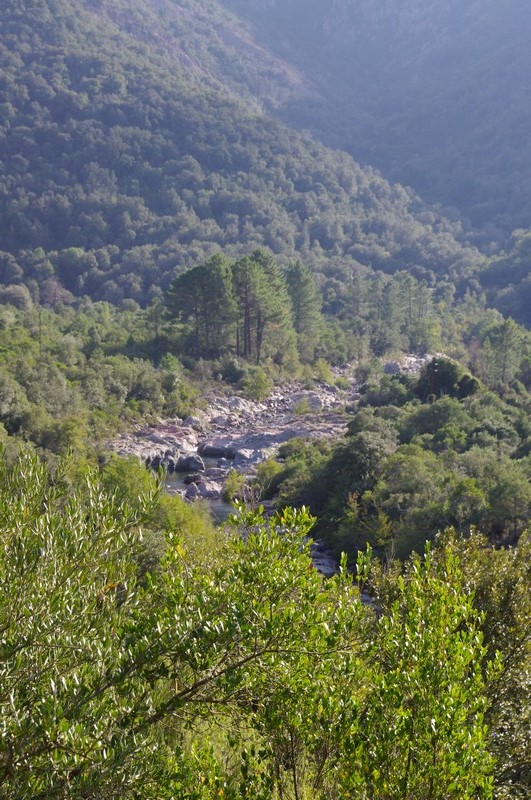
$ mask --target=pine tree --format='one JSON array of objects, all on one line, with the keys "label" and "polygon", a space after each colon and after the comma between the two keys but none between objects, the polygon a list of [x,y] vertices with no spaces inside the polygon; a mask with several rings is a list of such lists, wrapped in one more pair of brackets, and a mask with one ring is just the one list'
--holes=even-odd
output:
[{"label": "pine tree", "polygon": [[291,318],[291,304],[284,279],[273,257],[265,251],[258,250],[236,262],[233,266],[234,288],[238,306],[237,354],[258,364],[268,357],[280,364],[285,363],[294,353],[294,333]]},{"label": "pine tree", "polygon": [[313,274],[307,265],[298,261],[289,265],[286,274],[287,288],[292,302],[293,325],[296,330],[299,355],[302,362],[313,362],[315,358],[315,350],[322,330],[323,320],[321,313],[321,301],[316,288]]},{"label": "pine tree", "polygon": [[233,292],[232,277],[230,262],[220,254],[216,254],[200,265],[179,275],[173,282],[166,296],[167,307],[172,315],[180,321],[191,326],[194,354],[197,358],[201,357],[210,358],[231,350],[234,342],[234,329],[236,317],[236,305]]}]

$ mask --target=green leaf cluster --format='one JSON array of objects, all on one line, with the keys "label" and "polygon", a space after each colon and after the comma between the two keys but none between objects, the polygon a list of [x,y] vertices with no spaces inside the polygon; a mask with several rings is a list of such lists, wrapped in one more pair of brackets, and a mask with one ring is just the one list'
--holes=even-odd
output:
[{"label": "green leaf cluster", "polygon": [[361,602],[359,590],[343,563],[339,575],[326,582],[312,566],[307,538],[313,521],[306,511],[288,509],[270,518],[240,508],[232,520],[233,532],[218,532],[224,546],[217,559],[197,558],[166,518],[166,547],[157,571],[138,572],[144,531],[153,530],[158,495],[148,492],[134,510],[106,493],[93,475],[74,491],[59,473],[49,474],[37,458],[25,457],[0,475],[1,599],[0,784],[4,798],[40,797],[191,798],[329,798],[408,797],[490,798],[493,769],[485,723],[486,687],[480,664],[485,654],[475,613],[456,554],[449,547],[436,558],[415,559],[395,584],[392,608],[376,610]]},{"label": "green leaf cluster", "polygon": [[316,458],[316,444],[303,444],[288,452],[282,471],[274,480],[280,503],[307,504],[318,517],[317,531],[338,553],[343,550],[354,554],[368,542],[387,558],[405,557],[413,550],[422,551],[425,539],[451,525],[464,533],[476,525],[495,543],[514,543],[529,523],[531,497],[529,463],[529,396],[522,391],[518,402],[503,400],[480,384],[455,363],[439,358],[429,362],[416,380],[403,375],[384,376],[378,384],[366,389],[349,423],[347,437]]}]

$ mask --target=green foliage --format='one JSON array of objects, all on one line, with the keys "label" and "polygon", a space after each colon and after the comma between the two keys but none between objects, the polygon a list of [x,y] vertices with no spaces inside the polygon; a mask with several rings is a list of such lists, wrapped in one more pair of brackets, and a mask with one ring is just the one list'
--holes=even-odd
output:
[{"label": "green foliage", "polygon": [[223,493],[223,498],[228,501],[242,500],[245,483],[245,476],[237,471],[238,470],[231,469],[228,474],[225,483]]},{"label": "green foliage", "polygon": [[309,415],[313,413],[313,409],[308,397],[304,397],[296,403],[293,408],[293,413],[297,415]]},{"label": "green foliage", "polygon": [[276,363],[289,365],[293,363],[295,352],[295,334],[292,323],[291,306],[285,281],[273,257],[264,250],[257,250],[247,257],[238,260],[233,266],[233,275],[234,289],[238,311],[236,349],[237,355],[260,364],[265,357],[270,357]]},{"label": "green foliage", "polygon": [[63,494],[58,483],[48,482],[44,468],[34,459],[25,457],[15,469],[2,473],[1,504],[2,550],[2,615],[3,643],[1,716],[2,736],[2,792],[6,797],[61,796],[67,791],[80,795],[93,793],[98,786],[113,794],[121,787],[128,793],[147,779],[147,796],[153,781],[147,775],[149,757],[158,760],[149,737],[140,737],[146,752],[137,761],[138,773],[130,768],[132,754],[137,750],[133,731],[124,729],[123,721],[145,705],[138,684],[122,670],[127,654],[127,636],[123,627],[134,606],[134,555],[138,545],[134,516],[121,515],[94,483],[89,483],[83,499]]},{"label": "green foliage", "polygon": [[[79,490],[69,490],[61,472],[49,476],[39,460],[28,456],[0,475],[0,513],[3,653],[0,722],[2,733],[2,795],[9,798],[46,795],[52,797],[189,798],[193,800],[296,797],[411,798],[490,798],[493,763],[487,751],[486,690],[480,664],[488,655],[477,629],[483,622],[473,607],[463,574],[475,575],[472,569],[462,573],[451,541],[436,558],[414,559],[403,577],[385,576],[392,584],[388,608],[382,598],[378,615],[363,603],[343,560],[339,574],[325,582],[310,562],[308,537],[313,521],[306,511],[287,509],[271,518],[240,508],[231,520],[234,532],[217,532],[224,545],[215,559],[189,549],[175,529],[181,510],[170,497],[164,510],[151,487],[134,512],[105,493],[92,476]],[[142,550],[141,521],[151,535],[154,522],[166,529],[166,546],[157,570],[137,572]],[[485,588],[492,576],[482,572]]]},{"label": "green foliage", "polygon": [[330,385],[334,385],[334,380],[332,371],[328,363],[324,359],[320,358],[315,362],[314,368],[315,376],[317,380],[325,383]]},{"label": "green foliage", "polygon": [[230,263],[220,255],[213,256],[203,264],[179,275],[172,283],[166,295],[166,304],[171,315],[184,323],[190,321],[193,352],[196,358],[202,357],[207,358],[219,355],[222,348],[227,348],[232,338],[230,329],[234,327],[236,315],[236,305],[232,289],[232,278]]},{"label": "green foliage", "polygon": [[62,306],[52,311],[39,305],[26,312],[7,305],[1,308],[0,345],[2,364],[0,371],[0,419],[9,433],[29,440],[44,450],[61,456],[72,449],[81,456],[88,454],[88,447],[122,427],[129,420],[164,414],[186,416],[198,396],[177,358],[167,353],[160,357],[158,368],[154,364],[160,339],[149,328],[150,310],[119,310],[107,304],[84,302],[76,308]]},{"label": "green foliage", "polygon": [[323,323],[321,315],[321,308],[322,302],[316,289],[315,280],[309,267],[298,261],[289,266],[286,272],[286,282],[292,305],[293,323],[297,336],[299,353],[302,362],[313,362]]},{"label": "green foliage", "polygon": [[291,366],[296,360],[291,308],[284,280],[272,256],[261,249],[251,255],[232,263],[218,255],[199,266],[184,272],[175,279],[166,296],[167,309],[172,318],[181,323],[189,323],[189,336],[185,338],[196,358],[208,358],[225,353],[225,369],[230,379],[234,380],[235,371],[228,356],[234,354],[248,362],[263,363],[267,357],[276,363]]},{"label": "green foliage", "polygon": [[321,486],[322,469],[326,463],[331,446],[325,442],[312,442],[297,437],[282,445],[279,449],[279,457],[286,459],[282,470],[277,479],[279,491],[279,504],[284,505],[291,505],[301,503],[309,507],[315,514],[323,502],[323,492]]},{"label": "green foliage", "polygon": [[241,384],[242,391],[245,397],[252,400],[261,401],[267,397],[271,390],[272,384],[265,371],[259,366],[250,366],[242,379]]},{"label": "green foliage", "polygon": [[[356,778],[349,776],[355,797],[368,796],[382,798],[449,798],[487,798],[492,796],[492,759],[487,752],[488,738],[485,720],[488,705],[480,660],[486,652],[479,629],[481,618],[474,607],[472,597],[464,593],[464,575],[456,554],[446,551],[436,560],[428,548],[424,559],[413,557],[404,575],[397,578],[394,585],[395,597],[380,619],[373,657],[377,665],[374,678],[375,686],[364,721],[370,754],[366,767],[368,795],[356,794]],[[491,669],[489,677],[495,678],[496,672]]]},{"label": "green foliage", "polygon": [[423,369],[415,388],[416,393],[425,403],[430,396],[434,398],[446,395],[452,397],[460,396],[461,392],[460,387],[460,381],[462,377],[462,370],[458,364],[443,358],[437,358],[431,360]]},{"label": "green foliage", "polygon": [[[13,301],[26,307],[37,297],[53,306],[81,295],[118,304],[128,297],[147,305],[172,283],[177,268],[200,264],[222,248],[233,259],[257,247],[268,247],[290,264],[302,257],[312,271],[355,271],[408,269],[412,264],[445,272],[479,257],[476,251],[461,244],[458,226],[427,210],[409,190],[392,186],[378,174],[274,120],[260,109],[255,96],[267,84],[276,96],[262,108],[281,108],[298,84],[291,70],[272,66],[261,47],[238,46],[249,39],[248,29],[213,1],[205,5],[186,0],[184,14],[169,4],[164,24],[151,0],[119,0],[111,6],[86,0],[45,0],[36,8],[10,0],[4,5],[0,44],[4,64],[1,87],[2,197],[5,204],[1,227],[0,282]],[[311,338],[302,342],[311,360],[315,331],[311,322]],[[30,296],[20,281],[34,283]]]},{"label": "green foliage", "polygon": [[[472,0],[459,4],[438,2],[389,4],[382,8],[359,0],[337,0],[332,8],[315,0],[287,0],[283,3],[264,3],[259,0],[222,0],[252,25],[255,35],[314,88],[311,99],[301,90],[280,104],[283,118],[301,129],[309,129],[324,142],[347,151],[430,200],[456,209],[482,233],[482,240],[489,246],[495,238],[502,243],[514,228],[529,225],[530,190],[524,178],[529,156],[524,131],[529,125],[529,111],[513,94],[523,75],[529,71],[529,19],[525,3],[515,0],[509,15],[493,3],[477,8]],[[256,87],[264,104],[275,107],[278,102],[270,83],[263,79]],[[462,13],[470,20],[463,30]],[[506,61],[509,45],[514,59]],[[414,65],[409,54],[419,54]]]},{"label": "green foliage", "polygon": [[531,781],[531,757],[528,733],[531,720],[530,689],[530,673],[531,644],[528,620],[531,613],[530,533],[524,533],[516,547],[496,549],[489,547],[486,538],[476,532],[464,539],[449,531],[440,539],[439,548],[458,553],[466,583],[473,597],[475,607],[483,614],[481,626],[487,651],[486,659],[495,660],[497,653],[502,653],[502,669],[487,686],[490,707],[486,718],[491,732],[490,747],[497,762],[495,785],[495,798],[527,798]]},{"label": "green foliage", "polygon": [[[486,292],[492,305],[498,309],[505,316],[510,316],[519,323],[529,328],[531,324],[531,278],[529,274],[529,247],[531,236],[529,230],[517,229],[513,231],[507,247],[504,252],[489,259],[482,270],[479,276],[482,286]],[[511,276],[510,285],[507,284],[507,274]]]},{"label": "green foliage", "polygon": [[268,458],[258,464],[255,481],[256,484],[259,488],[261,496],[265,498],[272,495],[275,491],[277,487],[277,480],[282,472],[282,467],[279,462],[272,458]]},{"label": "green foliage", "polygon": [[[343,550],[353,556],[368,543],[384,558],[407,557],[412,550],[421,551],[425,541],[450,525],[463,532],[477,525],[496,545],[516,542],[529,523],[531,488],[526,446],[529,435],[522,398],[506,402],[478,384],[471,394],[461,392],[462,369],[448,360],[438,360],[441,390],[444,383],[447,392],[437,398],[428,391],[432,385],[431,366],[426,367],[415,385],[409,377],[385,376],[362,394],[363,399],[349,422],[345,442],[335,445],[326,457],[310,458],[313,451],[296,441],[285,450],[285,466],[275,481],[281,502],[308,504],[318,518],[316,529],[338,555]],[[420,390],[429,402],[420,403],[416,397]]]}]

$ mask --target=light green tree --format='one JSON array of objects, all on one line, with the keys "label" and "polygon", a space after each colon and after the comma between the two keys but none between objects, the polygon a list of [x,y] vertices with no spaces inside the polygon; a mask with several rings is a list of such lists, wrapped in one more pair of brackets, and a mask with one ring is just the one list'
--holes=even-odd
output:
[{"label": "light green tree", "polygon": [[531,536],[530,531],[523,533],[516,547],[492,549],[489,545],[487,539],[476,531],[465,538],[450,530],[439,538],[438,548],[434,550],[434,557],[441,557],[449,550],[459,557],[466,587],[473,598],[474,606],[482,615],[481,627],[486,648],[485,660],[494,660],[502,652],[502,668],[486,686],[490,706],[486,718],[490,730],[489,747],[496,761],[494,797],[498,800],[526,800],[531,784],[531,745],[529,734],[531,723],[531,630],[528,622],[531,617]]},{"label": "light green tree", "polygon": [[[0,793],[5,800],[82,798],[210,800],[214,797],[255,800],[345,797],[417,800],[489,798],[492,763],[485,751],[484,686],[479,664],[485,652],[477,629],[478,618],[464,589],[456,555],[451,552],[441,561],[415,559],[393,588],[395,600],[378,615],[363,603],[343,560],[338,576],[325,582],[311,563],[308,537],[313,521],[306,511],[289,509],[266,519],[261,511],[239,511],[232,520],[233,532],[225,532],[223,551],[214,559],[189,554],[185,540],[171,529],[171,508],[154,515],[157,488],[141,480],[134,510],[107,494],[93,477],[75,492],[61,471],[51,475],[37,458],[25,455],[11,468],[0,468]],[[166,549],[156,572],[139,571],[143,551],[140,525],[158,521],[167,530]]]},{"label": "light green tree", "polygon": [[367,700],[360,746],[352,748],[353,767],[344,773],[344,786],[352,798],[377,798],[381,800],[478,800],[492,797],[493,760],[488,751],[488,734],[485,717],[488,707],[481,661],[486,652],[480,631],[481,619],[466,588],[465,579],[456,554],[448,550],[435,560],[428,548],[423,559],[414,555],[405,574],[394,578],[392,599],[380,618],[372,652],[373,665],[372,690]]}]

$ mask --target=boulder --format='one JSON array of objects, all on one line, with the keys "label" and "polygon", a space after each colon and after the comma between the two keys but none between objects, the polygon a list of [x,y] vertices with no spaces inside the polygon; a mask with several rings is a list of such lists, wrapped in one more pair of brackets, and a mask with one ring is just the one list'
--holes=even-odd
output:
[{"label": "boulder", "polygon": [[200,483],[196,484],[198,489],[199,495],[202,498],[215,499],[220,498],[222,494],[223,488],[222,484],[218,482],[210,480],[205,481],[201,481]]},{"label": "boulder", "polygon": [[250,412],[250,403],[242,398],[241,397],[233,396],[228,399],[228,406],[231,411],[244,412]]},{"label": "boulder", "polygon": [[205,467],[203,459],[197,454],[180,454],[175,464],[175,471],[184,472],[203,471]]},{"label": "boulder", "polygon": [[189,500],[193,500],[199,497],[199,491],[197,483],[191,483],[188,487],[185,494],[185,498]]},{"label": "boulder", "polygon": [[212,467],[205,470],[202,474],[202,479],[218,480],[218,481],[222,480],[226,477],[227,473],[227,469],[216,467]]},{"label": "boulder", "polygon": [[236,452],[236,448],[232,442],[222,437],[217,437],[212,439],[204,441],[199,445],[198,450],[201,455],[207,457],[222,457],[231,459],[234,458]]},{"label": "boulder", "polygon": [[181,425],[184,427],[189,427],[198,429],[202,429],[202,424],[201,420],[197,417],[189,415],[182,421]]},{"label": "boulder", "polygon": [[188,469],[193,471],[197,470],[198,471],[205,471],[205,465],[203,460],[199,454],[191,454],[187,457],[188,459]]},{"label": "boulder", "polygon": [[157,433],[151,433],[146,437],[147,441],[152,442],[150,443],[164,445],[166,444],[166,438],[163,436]]},{"label": "boulder", "polygon": [[217,415],[211,419],[211,422],[216,425],[222,427],[227,427],[234,422],[233,418],[229,416],[223,415]]},{"label": "boulder", "polygon": [[264,454],[262,450],[258,450],[243,448],[236,452],[234,460],[234,467],[247,467],[264,459]]},{"label": "boulder", "polygon": [[217,499],[221,497],[223,488],[221,483],[214,481],[205,481],[201,480],[196,483],[190,483],[186,491],[185,497],[190,500],[201,498],[202,499]]}]

